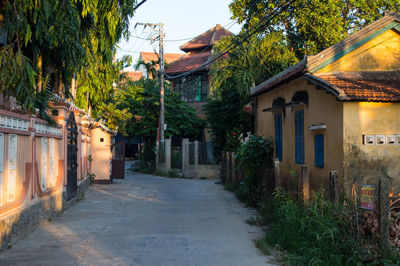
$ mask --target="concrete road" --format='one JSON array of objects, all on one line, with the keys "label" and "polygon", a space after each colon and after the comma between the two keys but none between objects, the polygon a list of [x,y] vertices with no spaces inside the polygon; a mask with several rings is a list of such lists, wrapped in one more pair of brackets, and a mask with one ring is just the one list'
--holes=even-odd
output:
[{"label": "concrete road", "polygon": [[96,185],[90,188],[85,199],[74,205],[61,216],[42,223],[36,231],[25,239],[20,241],[10,249],[0,253],[0,265],[203,265],[266,265],[269,260],[253,245],[253,240],[262,234],[260,228],[248,225],[245,220],[254,214],[254,211],[244,208],[231,193],[226,191],[212,180],[172,179],[134,173],[127,171],[125,180],[116,180],[112,185]]}]

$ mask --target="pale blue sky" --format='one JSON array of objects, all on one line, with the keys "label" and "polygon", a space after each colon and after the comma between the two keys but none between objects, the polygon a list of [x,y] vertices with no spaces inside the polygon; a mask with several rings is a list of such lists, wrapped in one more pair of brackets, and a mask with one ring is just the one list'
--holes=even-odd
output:
[{"label": "pale blue sky", "polygon": [[[143,5],[139,7],[135,15],[130,22],[130,29],[131,35],[143,38],[147,38],[151,31],[147,27],[143,32],[143,26],[138,26],[135,30],[134,27],[137,22],[164,23],[166,36],[165,48],[165,52],[174,53],[184,52],[179,50],[179,46],[188,41],[170,42],[167,41],[194,37],[219,24],[228,28],[232,32],[237,34],[240,30],[240,26],[232,21],[228,5],[233,1],[231,0],[148,0]],[[121,40],[117,54],[117,58],[127,55],[131,55],[136,62],[140,51],[154,51],[152,47],[156,48],[158,53],[158,42],[154,42],[152,46],[149,41],[131,37],[128,42]]]}]

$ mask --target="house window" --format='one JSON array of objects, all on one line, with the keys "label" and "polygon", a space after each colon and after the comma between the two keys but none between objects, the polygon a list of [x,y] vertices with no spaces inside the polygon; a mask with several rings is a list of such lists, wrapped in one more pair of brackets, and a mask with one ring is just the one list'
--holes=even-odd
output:
[{"label": "house window", "polygon": [[3,190],[4,192],[4,185],[3,187],[4,181],[4,151],[5,153],[4,144],[4,134],[2,133],[0,133],[0,205],[1,207],[4,203],[4,195]]},{"label": "house window", "polygon": [[176,79],[175,81],[174,79],[174,84],[173,88],[175,92],[179,93],[181,88],[181,83],[180,79]]},{"label": "house window", "polygon": [[7,191],[8,191],[7,201],[10,202],[15,200],[16,198],[16,181],[17,175],[16,177],[17,167],[17,135],[13,134],[9,134],[8,161],[8,170],[9,168],[8,175],[8,187]]},{"label": "house window", "polygon": [[304,110],[300,110],[295,112],[295,163],[298,164],[304,164],[304,114]]},{"label": "house window", "polygon": [[208,77],[207,75],[203,75],[201,78],[201,101],[206,101],[207,97],[208,87]]},{"label": "house window", "polygon": [[196,97],[196,101],[201,101],[201,90],[202,92],[201,85],[202,85],[201,82],[201,76],[197,76],[197,83],[196,81],[197,88]]},{"label": "house window", "polygon": [[48,139],[45,137],[42,138],[41,149],[41,186],[42,190],[46,190],[47,188],[47,165],[48,147]]},{"label": "house window", "polygon": [[275,117],[275,146],[276,158],[278,158],[281,162],[282,160],[282,114],[276,114]]},{"label": "house window", "polygon": [[324,166],[324,136],[323,134],[319,134],[314,136],[314,142],[315,160],[315,166],[318,167],[323,168]]},{"label": "house window", "polygon": [[196,101],[204,101],[207,99],[208,83],[208,79],[207,75],[202,75],[204,76],[197,76],[197,88],[196,97]]}]

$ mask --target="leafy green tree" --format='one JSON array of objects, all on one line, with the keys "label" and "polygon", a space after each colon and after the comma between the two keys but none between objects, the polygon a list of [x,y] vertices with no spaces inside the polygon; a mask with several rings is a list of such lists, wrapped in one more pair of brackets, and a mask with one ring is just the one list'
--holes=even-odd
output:
[{"label": "leafy green tree", "polygon": [[[152,143],[156,140],[160,107],[159,103],[160,99],[159,85],[158,81],[149,79],[143,79],[136,82],[128,81],[122,89],[116,89],[113,101],[120,110],[126,109],[132,114],[132,118],[127,121],[126,128],[126,134],[140,138],[148,142]],[[201,134],[201,130],[204,126],[204,122],[196,116],[194,109],[181,100],[180,96],[166,87],[165,92],[165,122],[168,126],[164,136],[169,137],[175,136],[182,137],[188,137],[192,136],[199,138]]]},{"label": "leafy green tree", "polygon": [[142,60],[138,60],[134,67],[135,67],[135,70],[137,70],[141,67],[139,66],[143,66],[146,70],[148,78],[152,78],[154,79],[157,75],[157,71],[156,67],[159,63],[158,61],[154,61],[146,62]]},{"label": "leafy green tree", "polygon": [[182,101],[181,95],[172,91],[168,89],[165,94],[165,120],[168,127],[165,134],[168,137],[178,136],[180,138],[189,138],[193,140],[199,140],[202,135],[202,130],[205,125],[204,121],[198,117],[195,111],[192,107],[188,106],[186,102]]},{"label": "leafy green tree", "polygon": [[0,92],[6,100],[10,96],[14,96],[24,109],[34,110],[35,94],[34,88],[36,87],[35,80],[36,73],[33,68],[30,59],[23,55],[21,51],[14,53],[13,48],[9,46],[6,46],[0,49]]},{"label": "leafy green tree", "polygon": [[124,125],[128,118],[126,110],[118,108],[113,99],[113,95],[115,87],[119,86],[124,77],[121,73],[124,67],[131,64],[131,57],[125,57],[120,60],[114,61],[118,41],[124,37],[129,38],[129,17],[132,16],[136,5],[136,0],[114,0],[110,1],[98,0],[90,4],[87,10],[92,12],[94,17],[94,22],[84,46],[87,57],[77,76],[77,81],[76,102],[78,106],[86,110],[96,119],[103,119],[109,127],[124,132]]},{"label": "leafy green tree", "polygon": [[[243,43],[226,57],[213,64],[210,71],[211,77],[211,83],[212,97],[204,108],[211,131],[211,138],[213,145],[214,158],[220,158],[221,150],[227,150],[234,151],[239,145],[239,136],[245,137],[248,132],[253,131],[253,118],[252,114],[245,111],[243,107],[251,101],[249,97],[249,89],[287,68],[296,61],[294,54],[288,49],[280,33],[272,33],[267,35],[259,37],[254,37],[248,42]],[[224,49],[232,43],[236,41],[235,37],[227,37],[219,41],[215,47],[217,52]]]},{"label": "leafy green tree", "polygon": [[103,62],[100,60],[96,61],[96,57],[89,58],[90,61],[87,67],[80,72],[87,77],[78,86],[76,93],[76,105],[86,110],[90,113],[93,118],[97,119],[101,117],[106,107],[113,95],[115,88],[122,85],[126,75],[122,73],[124,66],[129,65],[132,57],[126,56],[121,59],[114,62]]},{"label": "leafy green tree", "polygon": [[[353,32],[359,30],[375,20],[383,16],[384,12],[389,11],[400,11],[400,0],[376,0],[372,1],[366,0],[297,0],[289,8],[273,19],[267,26],[260,29],[259,33],[283,32],[288,42],[290,48],[295,52],[298,59],[302,59],[304,55],[313,54],[317,53],[341,40]],[[241,23],[244,23],[243,30],[247,30],[263,21],[264,18],[270,14],[273,9],[282,5],[283,1],[275,0],[233,0],[230,7],[234,19]]]},{"label": "leafy green tree", "polygon": [[[0,33],[2,38],[6,37],[6,44],[0,51],[0,58],[2,65],[0,81],[1,91],[8,95],[15,96],[23,108],[33,110],[36,92],[43,91],[46,85],[53,86],[56,93],[69,97],[69,88],[73,77],[77,74],[80,85],[88,80],[89,71],[95,71],[100,70],[92,65],[99,63],[104,67],[111,64],[116,50],[116,43],[123,37],[128,37],[129,19],[133,14],[136,6],[136,0],[61,0],[57,1],[47,0],[32,1],[28,0],[20,0],[16,1],[2,0],[0,6]],[[43,82],[49,80],[50,72],[53,77],[51,83]],[[96,78],[97,73],[93,72],[92,78]],[[78,73],[84,73],[88,75],[82,75]]]},{"label": "leafy green tree", "polygon": [[[205,114],[210,132],[214,158],[219,161],[221,156],[221,152],[226,149],[227,134],[231,134],[235,131],[246,132],[251,131],[252,125],[252,116],[242,112],[241,108],[242,102],[239,94],[235,87],[225,88],[220,90],[220,97],[215,97],[209,98],[207,103],[204,107]],[[241,130],[237,130],[237,126],[241,126]]]},{"label": "leafy green tree", "polygon": [[[32,110],[36,91],[42,90],[45,84],[41,82],[45,76],[45,72],[54,72],[56,78],[68,85],[73,73],[77,71],[84,59],[84,53],[82,42],[86,37],[91,24],[89,16],[83,15],[80,1],[61,0],[57,1],[42,0],[36,1],[25,0],[13,1],[3,0],[0,6],[0,30],[2,37],[7,37],[6,45],[0,51],[0,57],[5,61],[1,63],[14,67],[2,69],[1,82],[2,92],[7,91],[9,95],[15,96],[22,107]],[[20,91],[22,86],[26,89],[25,94],[21,95]]]},{"label": "leafy green tree", "polygon": [[[260,38],[254,37],[248,42],[243,42],[240,46],[230,53],[228,57],[214,63],[211,69],[211,90],[217,95],[219,94],[218,90],[227,87],[235,87],[238,91],[242,98],[246,99],[249,94],[249,88],[254,87],[266,79],[282,71],[297,61],[294,54],[289,51],[280,33],[272,33]],[[235,41],[235,37],[226,37],[219,42],[215,48],[217,52],[223,49]]]}]

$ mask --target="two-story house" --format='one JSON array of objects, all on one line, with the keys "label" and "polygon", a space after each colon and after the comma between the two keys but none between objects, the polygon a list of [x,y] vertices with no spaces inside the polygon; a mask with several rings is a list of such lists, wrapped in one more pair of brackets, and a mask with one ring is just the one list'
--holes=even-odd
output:
[{"label": "two-story house", "polygon": [[195,109],[198,114],[202,117],[202,108],[209,94],[209,82],[210,84],[209,73],[210,65],[202,67],[189,75],[176,78],[173,77],[195,69],[207,62],[212,54],[213,47],[220,38],[224,36],[231,36],[233,34],[218,24],[217,25],[186,43],[179,48],[186,53],[186,55],[170,64],[166,70],[167,79],[171,81],[173,90],[181,93],[182,99]]}]

